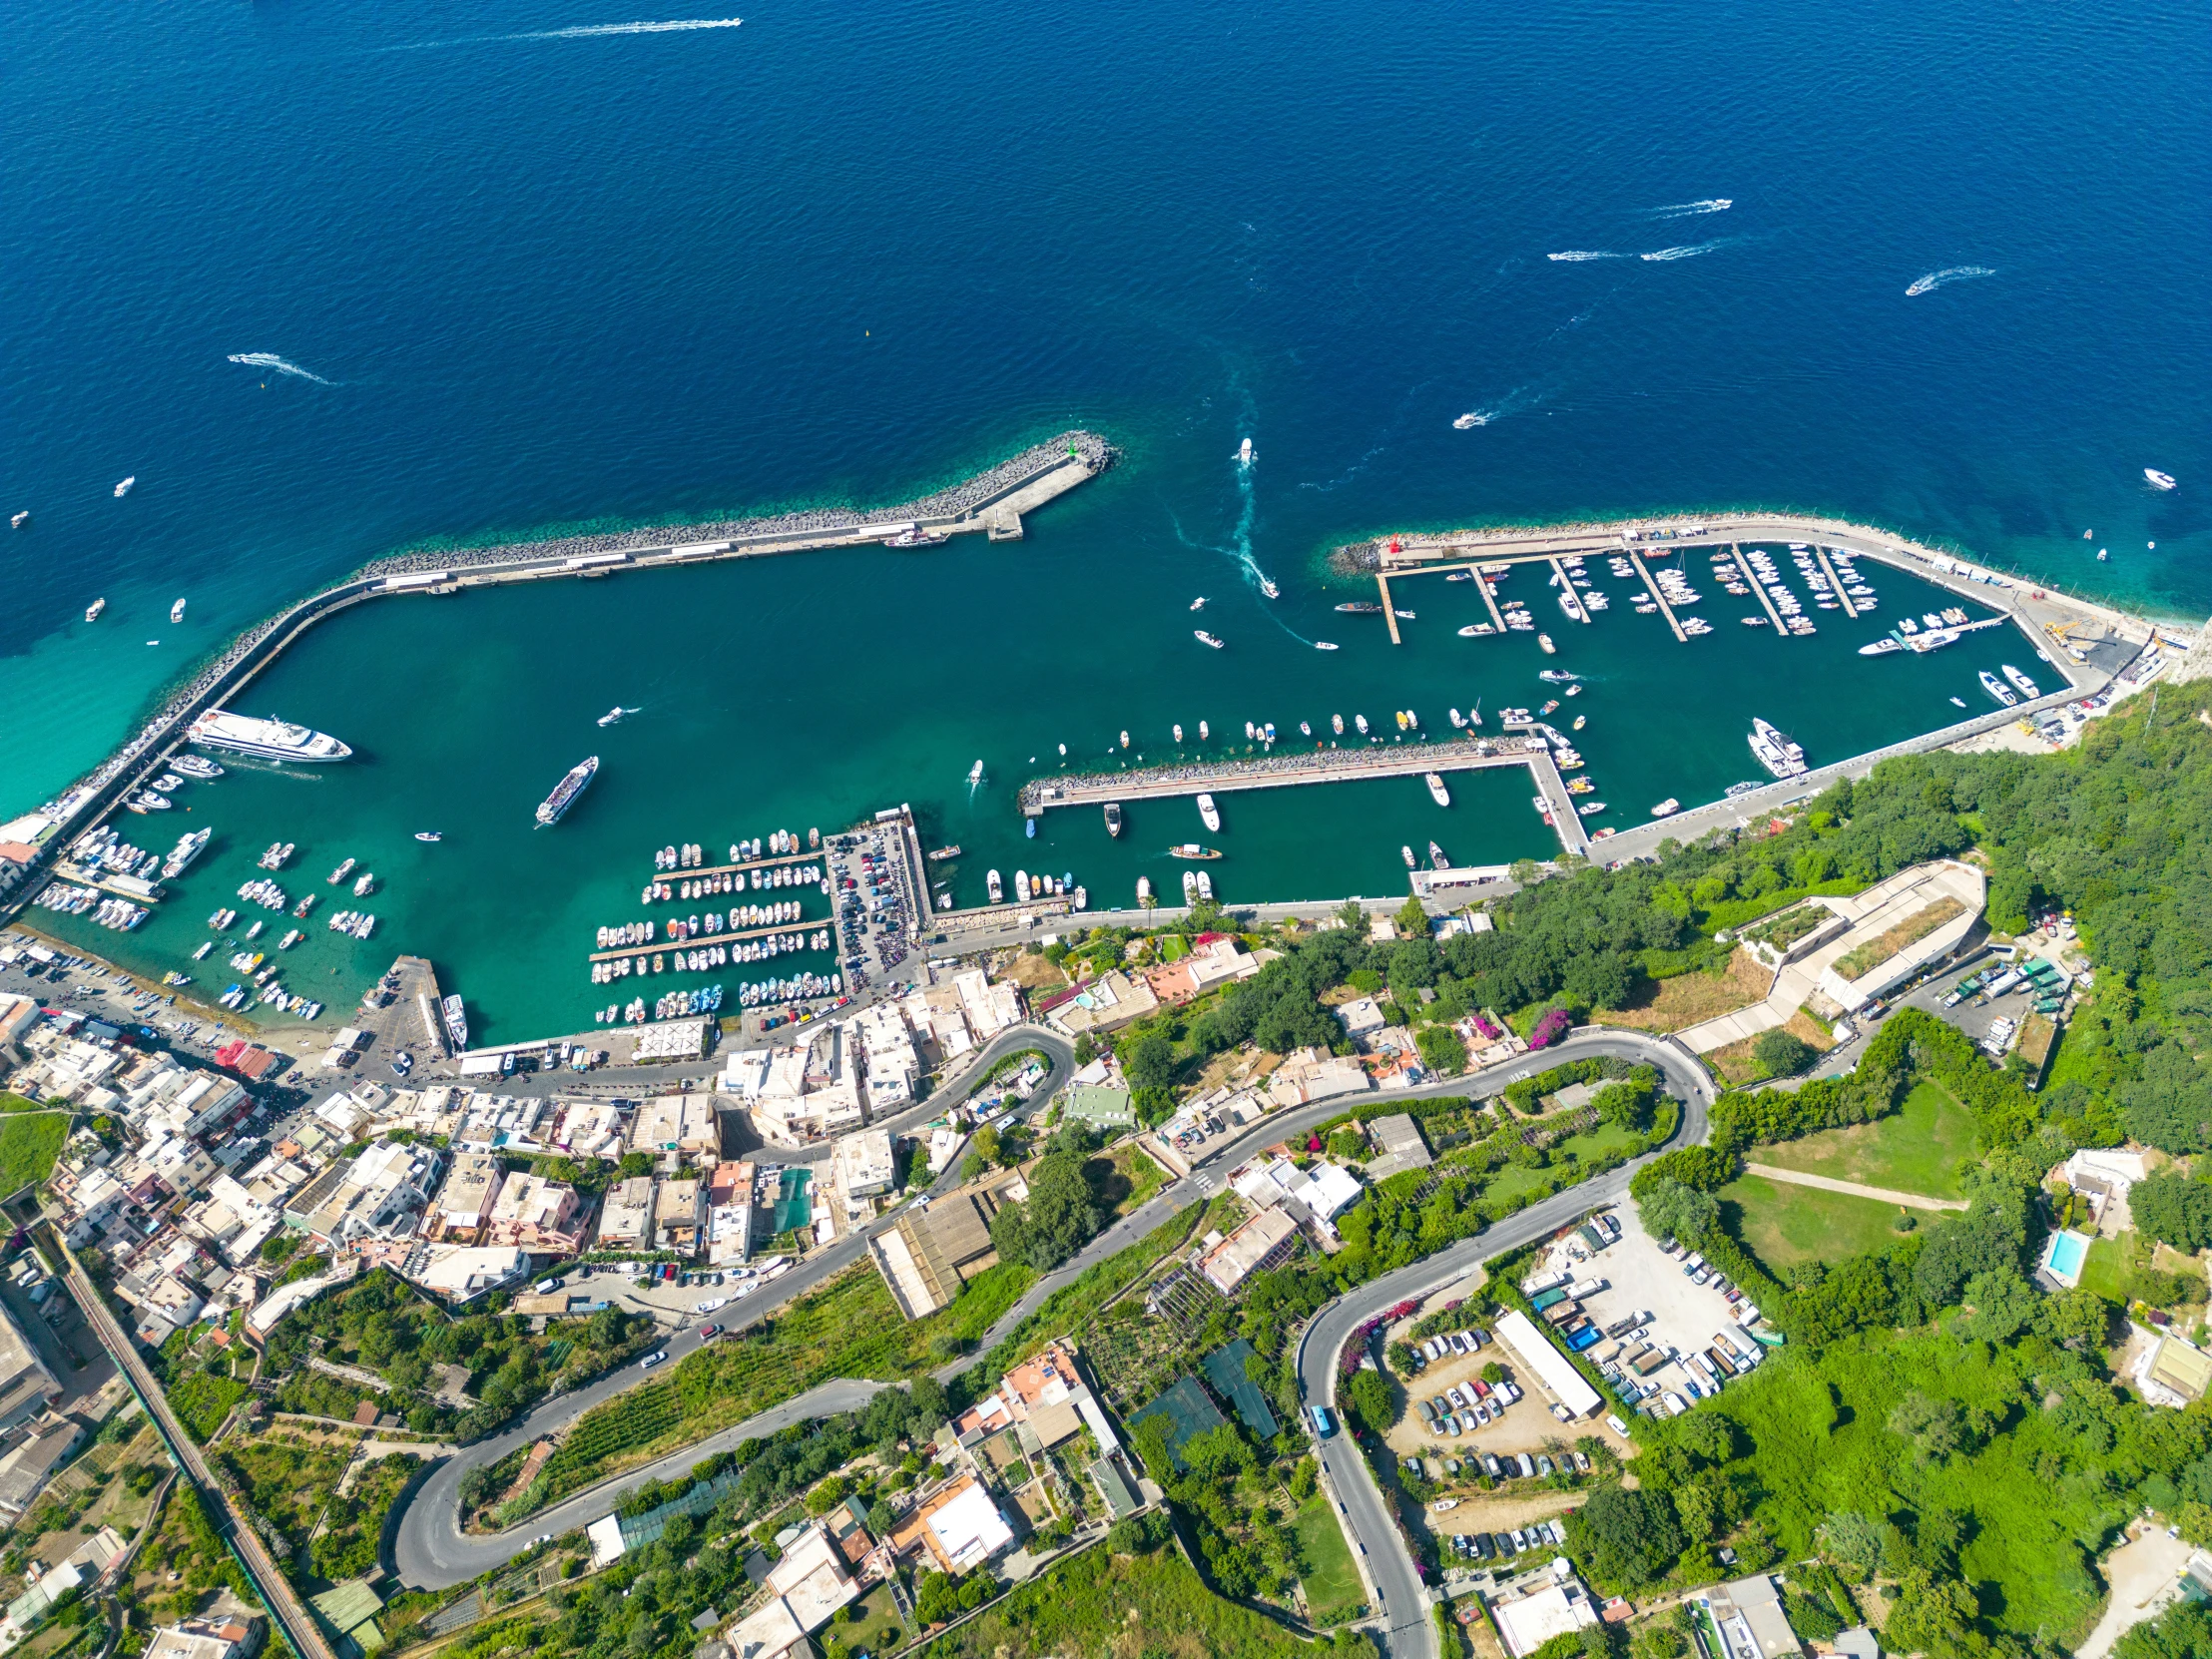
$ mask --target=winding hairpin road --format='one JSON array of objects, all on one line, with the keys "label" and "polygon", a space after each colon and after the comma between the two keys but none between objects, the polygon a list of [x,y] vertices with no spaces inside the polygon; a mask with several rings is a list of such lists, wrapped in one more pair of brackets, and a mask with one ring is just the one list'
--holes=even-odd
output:
[{"label": "winding hairpin road", "polygon": [[[458,1488],[464,1475],[568,1424],[585,1411],[653,1379],[633,1366],[542,1402],[513,1428],[463,1449],[438,1467],[410,1498],[395,1530],[394,1557],[400,1580],[414,1589],[447,1589],[496,1568],[545,1536],[572,1531],[611,1511],[624,1494],[650,1480],[673,1480],[716,1453],[798,1422],[858,1409],[890,1382],[834,1379],[668,1456],[576,1494],[504,1534],[465,1534],[459,1528]],[[1535,1241],[1625,1193],[1635,1164],[1594,1177],[1516,1214],[1485,1233],[1361,1287],[1322,1310],[1301,1339],[1297,1359],[1302,1393],[1307,1400],[1333,1403],[1341,1350],[1359,1326],[1392,1304],[1462,1279],[1487,1258]],[[1320,1443],[1318,1453],[1350,1536],[1379,1595],[1378,1618],[1393,1659],[1432,1659],[1435,1639],[1420,1578],[1363,1455],[1341,1435]],[[1090,1267],[1143,1238],[1217,1183],[1209,1171],[1225,1171],[1255,1151],[1342,1114],[1355,1099],[1343,1097],[1275,1114],[1196,1160],[1194,1181],[1176,1180],[1036,1284],[982,1337],[975,1354],[938,1372],[944,1382],[972,1367],[1055,1291]],[[1591,1030],[1500,1071],[1382,1097],[1357,1097],[1368,1107],[1465,1093],[1493,1095],[1515,1080],[1570,1060],[1613,1057],[1655,1065],[1685,1109],[1675,1145],[1704,1140],[1715,1090],[1711,1077],[1686,1048],[1634,1031]],[[753,1324],[865,1255],[865,1235],[889,1217],[826,1250],[751,1299],[734,1328]],[[1072,1055],[1062,1038],[1024,1026],[1001,1035],[976,1072],[1004,1054],[1037,1047],[1053,1061],[1041,1100],[1073,1073]],[[695,1329],[688,1329],[664,1344],[673,1363],[701,1346]],[[940,1112],[966,1095],[959,1086],[930,1104]],[[957,1154],[932,1192],[957,1184]]]}]

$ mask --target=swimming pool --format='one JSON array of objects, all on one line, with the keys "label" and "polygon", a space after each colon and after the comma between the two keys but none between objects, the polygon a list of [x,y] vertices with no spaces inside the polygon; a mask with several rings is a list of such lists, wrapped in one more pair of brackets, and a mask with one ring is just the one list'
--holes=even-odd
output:
[{"label": "swimming pool", "polygon": [[2062,1231],[2052,1236],[2043,1262],[2044,1270],[2070,1286],[2077,1282],[2090,1242],[2086,1237],[2069,1231]]}]

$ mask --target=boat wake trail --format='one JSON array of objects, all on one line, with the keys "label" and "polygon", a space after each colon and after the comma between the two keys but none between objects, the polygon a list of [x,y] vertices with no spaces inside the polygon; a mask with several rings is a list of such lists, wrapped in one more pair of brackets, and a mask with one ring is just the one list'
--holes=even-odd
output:
[{"label": "boat wake trail", "polygon": [[264,352],[231,354],[227,359],[231,362],[278,372],[307,380],[327,387],[333,383],[274,353]]},{"label": "boat wake trail", "polygon": [[1546,259],[1552,262],[1569,263],[1609,260],[1627,258],[1628,256],[1610,252],[1598,251],[1565,251],[1547,254]]},{"label": "boat wake trail", "polygon": [[1486,426],[1533,403],[1541,400],[1541,394],[1527,397],[1528,386],[1516,386],[1494,405],[1487,407],[1476,407],[1456,417],[1451,423],[1455,430],[1464,430]]},{"label": "boat wake trail", "polygon": [[1676,247],[1642,254],[1638,257],[1645,262],[1668,262],[1701,256],[1723,246],[1721,242],[1715,241],[1702,244]]},{"label": "boat wake trail", "polygon": [[737,28],[742,25],[743,19],[734,17],[725,19],[698,19],[630,22],[626,23],[576,26],[560,29],[407,44],[379,49],[385,51],[431,50],[464,45],[520,41],[565,40]]},{"label": "boat wake trail", "polygon": [[1700,201],[1665,206],[1646,210],[1640,217],[1653,220],[1664,220],[1729,211],[1733,205],[1732,199],[1708,199]]},{"label": "boat wake trail", "polygon": [[1925,275],[1912,283],[1906,291],[1908,296],[1918,296],[1951,282],[1995,276],[1993,269],[1973,266],[1944,269]]}]

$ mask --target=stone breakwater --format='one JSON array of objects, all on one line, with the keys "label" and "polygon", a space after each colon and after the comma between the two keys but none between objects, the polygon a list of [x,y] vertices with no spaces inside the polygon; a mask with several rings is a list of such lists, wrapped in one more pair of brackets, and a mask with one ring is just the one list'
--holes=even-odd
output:
[{"label": "stone breakwater", "polygon": [[1019,804],[1026,816],[1037,816],[1050,806],[1088,803],[1094,797],[1170,787],[1186,787],[1192,792],[1214,788],[1252,787],[1272,777],[1321,782],[1320,773],[1353,781],[1384,771],[1451,770],[1472,760],[1502,759],[1520,764],[1545,747],[1541,739],[1479,737],[1456,733],[1449,736],[1383,744],[1357,739],[1357,747],[1287,748],[1258,756],[1240,757],[1230,752],[1217,761],[1195,761],[1122,770],[1062,774],[1030,781],[1018,793]]},{"label": "stone breakwater", "polygon": [[364,565],[358,575],[368,578],[464,568],[523,559],[562,558],[660,548],[674,542],[702,542],[755,536],[848,529],[900,520],[961,519],[1056,458],[1080,457],[1095,474],[1111,465],[1118,452],[1096,433],[1074,429],[1038,444],[957,485],[907,503],[862,512],[847,508],[809,509],[776,516],[652,526],[521,543],[505,543],[465,549],[417,549]]}]

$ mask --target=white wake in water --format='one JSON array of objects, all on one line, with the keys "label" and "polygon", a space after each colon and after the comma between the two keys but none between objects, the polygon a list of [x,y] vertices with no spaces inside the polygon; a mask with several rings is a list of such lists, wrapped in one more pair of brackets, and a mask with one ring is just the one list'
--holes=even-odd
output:
[{"label": "white wake in water", "polygon": [[1646,210],[1642,217],[1649,219],[1661,220],[1710,214],[1728,211],[1733,207],[1732,199],[1709,199],[1700,201],[1665,206]]},{"label": "white wake in water", "polygon": [[642,21],[615,24],[589,25],[495,36],[466,37],[380,48],[384,51],[432,50],[463,45],[523,41],[582,39],[704,30],[732,29],[742,25],[744,19],[734,17],[725,19],[702,19]]},{"label": "white wake in water", "polygon": [[1976,266],[1949,268],[1925,275],[1910,285],[1906,291],[1909,296],[1918,296],[1951,282],[1995,276],[1993,269]]},{"label": "white wake in water", "polygon": [[1571,263],[1619,259],[1627,256],[1609,252],[1597,251],[1567,251],[1547,254],[1547,259],[1552,262]]},{"label": "white wake in water", "polygon": [[254,352],[231,354],[228,361],[286,374],[327,386],[333,383],[274,353]]},{"label": "white wake in water", "polygon": [[1638,257],[1645,262],[1668,262],[1700,256],[1721,247],[1721,243],[1716,241],[1697,245],[1681,246],[1643,254]]}]

